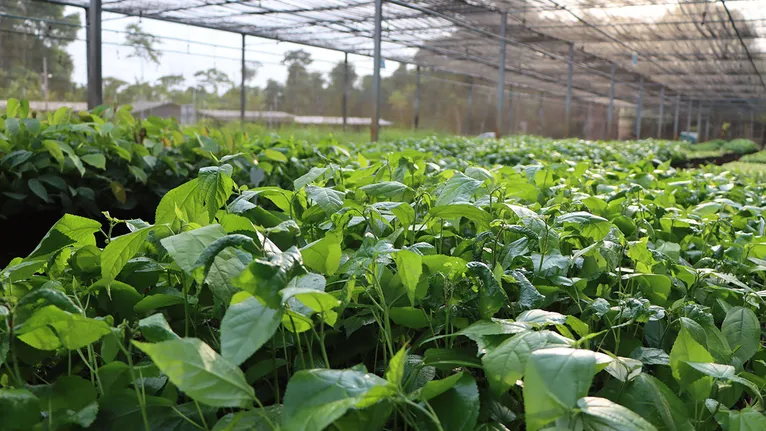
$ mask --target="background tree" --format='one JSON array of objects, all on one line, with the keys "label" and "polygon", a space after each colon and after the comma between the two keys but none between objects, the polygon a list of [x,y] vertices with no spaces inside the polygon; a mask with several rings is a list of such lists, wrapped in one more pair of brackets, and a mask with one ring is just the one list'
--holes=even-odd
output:
[{"label": "background tree", "polygon": [[126,26],[127,33],[125,38],[126,44],[133,49],[127,58],[138,58],[141,63],[141,80],[144,81],[144,60],[159,66],[159,61],[162,55],[155,47],[159,40],[155,35],[144,32],[140,24],[133,23]]}]

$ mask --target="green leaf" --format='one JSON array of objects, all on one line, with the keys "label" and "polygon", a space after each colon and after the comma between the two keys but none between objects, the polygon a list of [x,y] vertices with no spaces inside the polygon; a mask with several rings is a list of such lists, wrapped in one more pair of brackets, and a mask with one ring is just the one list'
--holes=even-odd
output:
[{"label": "green leaf", "polygon": [[23,323],[16,333],[19,339],[33,347],[40,350],[55,350],[61,347],[71,350],[82,348],[97,341],[103,336],[112,332],[108,324],[102,320],[98,320],[85,317],[80,314],[75,314],[64,311],[53,305],[49,305],[35,311],[33,315]]},{"label": "green leaf", "polygon": [[425,384],[420,393],[420,400],[427,401],[435,397],[440,395],[455,386],[462,377],[464,373],[462,372],[458,372],[443,379],[430,381]]},{"label": "green leaf", "polygon": [[505,392],[519,380],[523,378],[527,363],[532,352],[540,349],[559,346],[564,347],[568,346],[567,339],[553,332],[545,331],[527,331],[519,333],[504,341],[495,348],[489,349],[487,354],[482,357],[482,364],[491,388],[497,395]]},{"label": "green leaf", "polygon": [[65,161],[65,157],[63,152],[60,146],[58,141],[52,140],[44,140],[43,143],[44,148],[48,151],[51,156],[57,161],[62,168],[62,171]]},{"label": "green leaf", "polygon": [[468,202],[471,195],[481,186],[483,182],[466,176],[460,172],[456,172],[450,179],[446,181],[437,198],[435,205],[440,206],[451,204]]},{"label": "green leaf", "polygon": [[519,305],[522,309],[534,309],[542,305],[546,297],[540,293],[529,281],[524,274],[516,270],[510,272],[512,277],[516,280],[519,285],[520,292]]},{"label": "green leaf", "polygon": [[537,309],[532,310],[528,310],[521,313],[516,317],[516,321],[519,323],[531,324],[539,326],[560,325],[564,325],[566,322],[566,316],[556,312]]},{"label": "green leaf", "polygon": [[201,199],[203,204],[207,209],[209,218],[209,222],[213,220],[217,211],[225,204],[232,193],[235,186],[234,182],[231,177],[232,171],[231,165],[225,164],[218,167],[207,167],[200,169],[198,177],[199,181],[199,186],[198,195]]},{"label": "green leaf", "polygon": [[275,309],[269,308],[260,303],[255,297],[250,296],[242,301],[231,305],[225,314],[221,323],[221,354],[224,358],[237,365],[241,364],[251,356],[272,337],[280,325],[283,313],[281,309]]},{"label": "green leaf", "polygon": [[115,279],[127,263],[141,248],[144,245],[146,238],[154,227],[146,227],[127,234],[112,239],[104,249],[101,255],[101,274],[103,279],[109,282]]},{"label": "green leaf", "polygon": [[226,232],[222,226],[218,224],[212,224],[164,238],[160,242],[180,268],[188,274],[192,274],[198,260],[208,246],[218,239],[226,236]]},{"label": "green leaf", "polygon": [[583,420],[586,429],[599,430],[630,431],[656,431],[657,429],[650,423],[634,412],[629,409],[604,398],[592,397],[583,397],[577,401],[577,405],[584,417]]},{"label": "green leaf", "polygon": [[288,158],[282,152],[272,149],[265,149],[263,154],[267,158],[273,161],[283,162],[287,162]]},{"label": "green leaf", "polygon": [[194,179],[171,190],[161,199],[156,209],[155,216],[155,224],[170,224],[175,231],[179,225],[179,221],[204,225],[209,223],[208,213],[201,195],[199,191],[200,187],[200,179]]},{"label": "green leaf", "polygon": [[577,401],[586,395],[596,371],[596,357],[592,351],[564,348],[552,348],[534,351],[530,356],[526,366],[523,391],[527,430],[537,431],[553,420],[568,414],[569,410],[577,406]]},{"label": "green leaf", "polygon": [[101,229],[101,224],[94,220],[87,218],[69,214],[64,214],[64,216],[56,222],[46,234],[38,245],[26,259],[43,259],[67,246],[73,245],[77,246],[96,245],[96,241],[93,234]]},{"label": "green leaf", "polygon": [[295,276],[305,272],[302,266],[301,254],[293,247],[286,251],[274,255],[267,261],[256,258],[239,276],[234,279],[234,284],[244,290],[254,295],[271,308],[277,309],[281,307],[282,301],[282,296],[279,292],[286,287],[289,281]]},{"label": "green leaf", "polygon": [[157,313],[138,321],[138,326],[142,333],[145,339],[151,342],[158,342],[179,339],[181,338],[170,327],[163,314]]},{"label": "green leaf", "polygon": [[632,280],[636,282],[645,295],[656,305],[664,305],[667,301],[669,295],[671,291],[672,282],[667,276],[660,274],[630,274],[623,277],[627,280]]},{"label": "green leaf", "polygon": [[136,180],[143,184],[147,184],[148,177],[145,171],[139,167],[132,165],[131,164],[128,168],[131,173]]},{"label": "green leaf", "polygon": [[59,148],[69,157],[75,167],[78,171],[80,173],[81,177],[84,176],[86,171],[83,165],[81,160],[74,150],[66,143],[58,141]]},{"label": "green leaf", "polygon": [[630,409],[649,421],[659,430],[676,431],[688,428],[689,424],[689,417],[686,406],[682,400],[661,381],[643,372],[623,386],[616,386],[605,395],[612,400]]},{"label": "green leaf", "polygon": [[407,358],[408,348],[402,347],[391,359],[388,364],[388,367],[385,376],[386,380],[392,384],[398,387],[401,385],[405,370],[405,366]]},{"label": "green leaf", "polygon": [[733,357],[738,360],[738,365],[741,366],[751,358],[757,351],[760,346],[760,342],[761,332],[759,320],[753,311],[749,309],[741,307],[732,307],[727,313],[722,325],[722,331],[730,347],[734,350]]},{"label": "green leaf", "polygon": [[478,388],[474,379],[468,374],[462,374],[453,387],[441,394],[433,398],[429,402],[438,417],[444,431],[473,431],[477,423],[480,407],[480,400]]},{"label": "green leaf", "polygon": [[577,229],[584,235],[596,241],[603,239],[609,232],[611,228],[609,221],[601,217],[585,212],[573,212],[571,213],[563,214],[556,219],[557,224],[568,226],[573,226]]},{"label": "green leaf", "polygon": [[762,412],[758,411],[751,407],[749,408],[745,408],[740,411],[733,410],[729,411],[729,426],[728,431],[761,431],[766,429],[766,417]]},{"label": "green leaf", "polygon": [[393,255],[399,275],[407,291],[407,295],[410,301],[411,305],[415,305],[415,294],[420,277],[422,273],[422,260],[421,255],[409,250],[402,250],[397,252]]},{"label": "green leaf", "polygon": [[328,169],[327,167],[312,167],[307,173],[293,181],[294,190],[297,191],[316,180],[324,176]]},{"label": "green leaf", "polygon": [[81,160],[86,163],[92,166],[102,170],[106,169],[106,160],[104,155],[100,153],[92,153],[90,154],[86,154],[81,156]]},{"label": "green leaf", "polygon": [[340,264],[342,252],[339,239],[334,235],[328,234],[323,238],[313,242],[300,249],[305,265],[312,270],[329,275],[333,275],[337,270]]},{"label": "green leaf", "polygon": [[468,219],[474,223],[479,231],[489,230],[489,225],[492,220],[492,216],[485,211],[470,204],[450,204],[448,205],[432,207],[429,213],[432,217],[447,219],[457,219],[463,217]]},{"label": "green leaf", "polygon": [[28,181],[28,186],[33,193],[45,202],[49,202],[49,198],[48,193],[43,184],[36,178],[33,178]]},{"label": "green leaf", "polygon": [[187,301],[179,294],[174,295],[166,294],[155,294],[146,296],[133,306],[135,313],[145,313],[156,309],[168,307],[174,305],[184,304]]},{"label": "green leaf", "polygon": [[700,375],[685,363],[689,361],[696,362],[714,362],[713,358],[705,348],[698,340],[699,336],[694,337],[697,334],[704,334],[704,330],[695,322],[687,318],[681,317],[681,329],[670,353],[670,364],[673,376],[678,381],[682,388],[686,390],[698,401],[702,401],[707,398],[712,388],[712,378],[708,377],[698,378]]},{"label": "green leaf", "polygon": [[0,390],[0,418],[3,418],[0,424],[0,429],[20,429],[18,430],[32,429],[41,420],[40,411],[40,401],[33,393],[25,389],[11,389],[5,388]]},{"label": "green leaf", "polygon": [[215,407],[232,407],[245,408],[252,405],[255,396],[253,388],[249,386],[241,369],[220,356],[211,348],[201,340],[194,338],[185,338],[152,344],[133,341],[134,345],[149,356],[157,367],[166,375],[172,383],[194,400]]},{"label": "green leaf", "polygon": [[387,181],[383,182],[371,184],[358,188],[370,196],[378,198],[387,198],[402,195],[400,194],[409,189],[406,185],[396,181]]},{"label": "green leaf", "polygon": [[412,307],[391,307],[389,315],[390,319],[395,323],[409,328],[418,329],[424,328],[429,326],[429,320],[423,309]]},{"label": "green leaf", "polygon": [[479,312],[482,318],[486,319],[490,318],[502,308],[508,301],[506,294],[499,282],[496,279],[490,268],[482,262],[469,262],[467,265],[468,272],[481,280],[481,286],[479,289]]},{"label": "green leaf", "polygon": [[731,380],[736,374],[734,366],[720,364],[695,362],[685,361],[688,365],[706,375],[718,379]]},{"label": "green leaf", "polygon": [[375,375],[352,369],[342,370],[320,369],[298,371],[289,380],[284,398],[283,426],[286,431],[320,431],[339,418],[351,408],[361,403],[367,394],[377,387],[390,385],[387,381]]},{"label": "green leaf", "polygon": [[282,405],[267,406],[261,409],[255,409],[234,413],[230,413],[222,417],[213,427],[212,431],[274,431],[280,422],[282,414]]},{"label": "green leaf", "polygon": [[326,215],[332,215],[341,209],[343,206],[344,193],[330,188],[326,188],[309,185],[305,189],[308,197],[314,202],[322,208]]}]

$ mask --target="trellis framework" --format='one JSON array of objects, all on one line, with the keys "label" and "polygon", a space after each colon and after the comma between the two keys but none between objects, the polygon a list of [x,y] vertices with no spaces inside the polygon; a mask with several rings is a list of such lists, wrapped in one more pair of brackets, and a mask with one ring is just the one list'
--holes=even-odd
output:
[{"label": "trellis framework", "polygon": [[[89,104],[100,104],[100,14],[105,11],[227,31],[243,34],[243,65],[245,35],[280,40],[375,57],[374,92],[378,93],[380,58],[413,64],[421,68],[449,72],[498,86],[498,135],[501,129],[504,88],[538,92],[566,99],[567,128],[572,100],[586,100],[606,106],[610,128],[616,107],[635,107],[636,137],[640,136],[642,117],[650,109],[658,119],[658,130],[671,120],[675,135],[684,126],[685,117],[716,120],[760,114],[766,102],[766,8],[757,0],[435,0],[66,0],[43,0],[55,3],[84,7],[88,12]],[[377,108],[371,138],[377,139]]]}]

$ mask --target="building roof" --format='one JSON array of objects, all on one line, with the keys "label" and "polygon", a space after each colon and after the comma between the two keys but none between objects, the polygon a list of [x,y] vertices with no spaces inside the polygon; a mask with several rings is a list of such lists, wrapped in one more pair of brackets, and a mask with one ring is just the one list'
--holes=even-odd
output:
[{"label": "building roof", "polygon": [[[257,120],[267,120],[286,122],[292,122],[295,117],[294,115],[286,112],[276,111],[245,111],[245,119],[250,121]],[[241,113],[239,110],[218,110],[202,109],[198,111],[201,116],[208,117],[223,121],[235,121],[240,119]]]},{"label": "building roof", "polygon": [[[87,111],[87,102],[58,101],[29,101],[29,105],[31,110],[43,112],[55,111],[62,107],[66,107],[71,109],[74,111]],[[7,105],[7,100],[0,100],[0,109],[5,109]]]},{"label": "building roof", "polygon": [[[343,117],[310,116],[295,116],[295,123],[309,125],[343,125]],[[369,126],[371,123],[371,118],[367,117],[347,117],[347,125],[358,126]],[[394,123],[380,118],[379,124],[382,126],[390,126]]]},{"label": "building roof", "polygon": [[180,106],[177,103],[169,101],[136,101],[131,104],[133,113],[139,113],[145,111],[150,111],[157,108],[168,105]]}]

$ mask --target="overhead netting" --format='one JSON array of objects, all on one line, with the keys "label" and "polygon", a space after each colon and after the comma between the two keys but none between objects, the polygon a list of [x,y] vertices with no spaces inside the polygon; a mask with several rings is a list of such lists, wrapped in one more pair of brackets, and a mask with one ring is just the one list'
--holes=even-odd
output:
[{"label": "overhead netting", "polygon": [[[610,93],[613,69],[615,106],[636,106],[640,84],[643,79],[643,105],[655,109],[660,103],[660,94],[668,105],[680,100],[682,107],[691,99],[706,111],[756,111],[762,108],[766,93],[766,8],[760,0],[718,1],[692,0],[671,1],[663,0],[430,0],[410,1],[384,0],[383,5],[382,50],[384,58],[457,73],[468,79],[497,82],[502,12],[507,12],[506,84],[520,91],[539,92],[561,97],[567,93],[569,59],[572,48],[572,95],[575,100],[607,104]],[[175,22],[368,55],[373,53],[375,1],[363,0],[104,0],[103,11]],[[65,4],[87,6],[88,0],[68,0]]]}]

